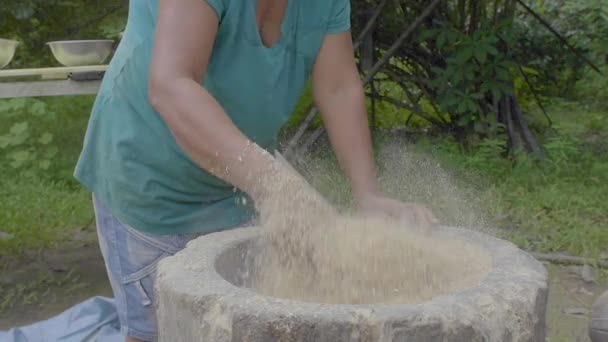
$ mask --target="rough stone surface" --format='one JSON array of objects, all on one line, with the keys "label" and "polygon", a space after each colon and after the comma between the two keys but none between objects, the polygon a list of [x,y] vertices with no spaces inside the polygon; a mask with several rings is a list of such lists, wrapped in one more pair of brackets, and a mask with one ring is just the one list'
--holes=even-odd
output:
[{"label": "rough stone surface", "polygon": [[608,291],[606,291],[598,298],[594,304],[589,329],[589,336],[592,342],[608,342]]},{"label": "rough stone surface", "polygon": [[159,341],[250,341],[254,342],[279,341],[341,342],[346,341],[407,341],[412,342],[459,341],[509,341],[528,342],[545,341],[545,315],[547,296],[547,273],[544,267],[531,256],[505,241],[465,229],[442,227],[433,233],[439,236],[464,240],[486,249],[492,257],[492,269],[478,286],[460,292],[439,296],[421,305],[336,305],[305,303],[259,295],[247,287],[247,279],[251,270],[247,265],[261,230],[254,228],[245,228],[207,235],[190,242],[187,248],[175,255],[162,260],[159,266],[157,280]]}]

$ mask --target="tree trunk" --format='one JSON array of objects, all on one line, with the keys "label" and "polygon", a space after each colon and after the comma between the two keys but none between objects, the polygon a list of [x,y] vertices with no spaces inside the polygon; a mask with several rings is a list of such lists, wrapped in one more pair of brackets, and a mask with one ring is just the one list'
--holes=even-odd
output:
[{"label": "tree trunk", "polygon": [[533,154],[540,158],[543,158],[543,152],[535,137],[530,130],[526,119],[520,107],[516,97],[510,95],[502,97],[495,107],[497,110],[497,121],[504,125],[509,141],[509,150],[512,152],[519,150],[523,148],[527,153]]}]

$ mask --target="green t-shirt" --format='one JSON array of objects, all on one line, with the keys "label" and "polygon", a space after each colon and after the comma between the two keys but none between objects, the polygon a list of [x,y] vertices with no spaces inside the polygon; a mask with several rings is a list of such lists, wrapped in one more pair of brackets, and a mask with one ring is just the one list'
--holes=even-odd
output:
[{"label": "green t-shirt", "polygon": [[[147,93],[151,55],[157,12],[158,0],[131,0],[127,28],[106,73],[92,111],[81,155],[75,170],[75,177],[98,196],[121,221],[139,230],[157,234],[208,233],[230,228],[250,220],[254,212],[252,204],[241,191],[200,169],[178,145],[162,118],[150,105]],[[289,0],[282,26],[281,39],[270,48],[263,46],[257,29],[254,0],[206,0],[216,12],[219,18],[218,32],[203,86],[215,97],[239,129],[252,140],[269,151],[275,149],[278,130],[288,119],[310,73],[325,34],[350,30],[350,0]]]}]

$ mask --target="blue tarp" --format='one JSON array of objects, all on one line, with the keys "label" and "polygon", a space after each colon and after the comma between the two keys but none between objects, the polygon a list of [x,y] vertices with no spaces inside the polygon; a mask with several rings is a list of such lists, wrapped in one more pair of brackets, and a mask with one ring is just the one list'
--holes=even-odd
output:
[{"label": "blue tarp", "polygon": [[124,338],[120,333],[118,316],[113,299],[102,297],[94,297],[77,305],[48,320],[35,323],[31,325],[12,329],[6,332],[0,332],[0,342],[79,342],[83,341],[90,342],[123,342]]}]

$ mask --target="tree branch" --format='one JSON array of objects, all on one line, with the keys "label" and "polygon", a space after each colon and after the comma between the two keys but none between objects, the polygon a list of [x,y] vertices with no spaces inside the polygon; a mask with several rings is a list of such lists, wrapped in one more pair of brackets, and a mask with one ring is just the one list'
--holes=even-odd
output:
[{"label": "tree branch", "polygon": [[386,6],[389,0],[383,0],[379,5],[373,15],[368,21],[363,29],[355,40],[354,44],[352,45],[356,51],[365,38],[371,31],[375,26],[375,24],[385,6]]},{"label": "tree branch", "polygon": [[[409,89],[407,85],[400,76],[395,73],[389,69],[383,69],[385,73],[393,78],[399,85],[408,98],[411,103],[416,107],[416,113],[424,113],[424,110],[420,106],[418,102],[420,98],[417,100],[414,99],[414,96]],[[437,108],[433,106],[433,107],[438,115],[438,121],[432,121],[428,119],[427,120],[443,128],[447,125],[447,122],[441,117],[440,113]],[[423,94],[424,90],[420,89]]]},{"label": "tree branch", "polygon": [[[289,159],[294,149],[304,133],[311,123],[318,112],[318,109],[312,104],[308,108],[308,113],[304,121],[301,123],[293,137],[290,140],[284,152],[284,157]],[[388,2],[388,0],[383,0],[380,4],[377,9],[373,15],[368,21],[363,29],[355,40],[352,48],[356,51],[365,38],[371,31],[375,26],[375,24],[381,13],[384,8]]]},{"label": "tree branch", "polygon": [[565,45],[578,57],[583,60],[594,70],[601,75],[604,75],[599,68],[591,61],[573,46],[569,43],[567,39],[564,37],[556,30],[543,18],[531,8],[527,5],[521,0],[516,0],[522,7],[536,19],[546,28],[553,34]]},{"label": "tree branch", "polygon": [[372,97],[372,96],[381,101],[389,103],[398,107],[403,108],[417,115],[431,123],[435,125],[441,127],[445,126],[439,121],[428,115],[427,113],[423,112],[419,106],[413,106],[404,101],[400,100],[384,95],[380,95],[378,94],[374,96],[368,93],[367,96]]},{"label": "tree branch", "polygon": [[[408,28],[404,31],[383,56],[366,74],[363,79],[364,85],[367,85],[380,70],[383,66],[385,64],[389,62],[391,58],[405,42],[409,37],[419,26],[433,11],[435,8],[442,0],[433,0]],[[322,125],[312,134],[305,144],[297,153],[306,153],[308,147],[324,132],[324,128]]]},{"label": "tree branch", "polygon": [[593,265],[601,268],[608,269],[608,262],[605,261],[593,260],[580,257],[551,253],[548,254],[544,253],[539,253],[531,252],[530,254],[537,259],[541,261],[545,261],[553,263],[562,264],[587,265]]},{"label": "tree branch", "polygon": [[530,90],[534,97],[537,104],[541,110],[546,119],[547,119],[549,126],[553,126],[553,124],[552,120],[545,109],[545,108],[541,101],[539,96],[536,91],[533,87],[529,79],[525,73],[521,65],[518,64],[518,66],[519,70],[527,84],[530,89]]},{"label": "tree branch", "polygon": [[367,84],[382,67],[382,66],[388,62],[409,37],[419,26],[432,12],[435,8],[442,0],[433,0],[425,9],[408,28],[404,31],[383,56],[369,71],[366,75],[364,79],[364,83]]},{"label": "tree branch", "polygon": [[513,96],[509,96],[507,100],[511,102],[512,114],[515,122],[519,127],[519,131],[523,139],[529,150],[535,154],[540,158],[544,158],[543,152],[535,138],[530,130],[526,120],[517,101],[517,99]]}]

